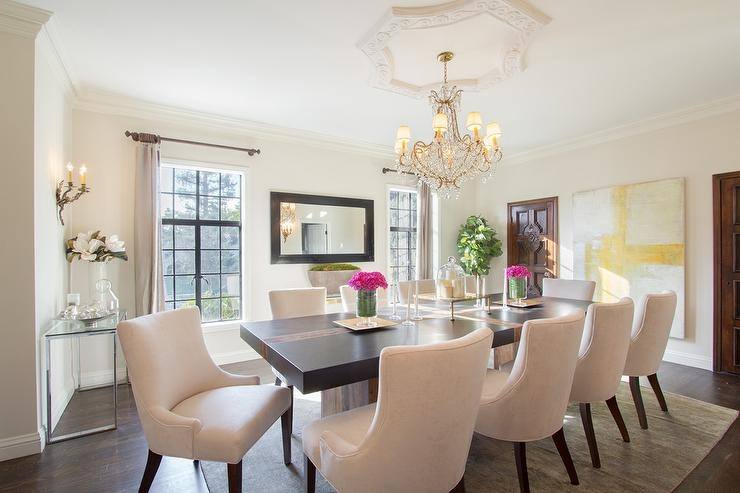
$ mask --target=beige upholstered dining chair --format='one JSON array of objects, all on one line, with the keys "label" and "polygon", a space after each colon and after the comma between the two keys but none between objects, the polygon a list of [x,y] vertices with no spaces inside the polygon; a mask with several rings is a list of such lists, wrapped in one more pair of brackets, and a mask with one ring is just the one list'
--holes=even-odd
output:
[{"label": "beige upholstered dining chair", "polygon": [[586,436],[593,467],[600,468],[600,459],[591,414],[591,403],[605,400],[625,442],[629,443],[630,439],[615,397],[619,387],[630,341],[630,335],[634,313],[634,304],[631,298],[623,298],[617,303],[596,303],[589,305],[570,396],[570,402],[578,402],[582,422]]},{"label": "beige upholstered dining chair", "polygon": [[485,379],[475,431],[485,436],[500,440],[513,442],[520,488],[521,492],[529,492],[529,486],[526,462],[526,443],[552,437],[565,466],[572,484],[578,485],[578,477],[569,452],[563,431],[563,420],[568,403],[584,324],[584,314],[579,311],[561,317],[528,321],[523,326],[519,348],[510,373],[488,369]]},{"label": "beige upholstered dining chair", "polygon": [[546,278],[543,278],[543,296],[561,298],[573,299],[589,301],[593,300],[596,285],[594,281],[550,278]]},{"label": "beige upholstered dining chair", "polygon": [[[340,294],[343,312],[354,312],[356,309],[357,291],[349,285],[342,285],[340,288]],[[380,288],[379,287],[377,297],[378,306],[384,306],[388,304],[388,293],[386,289]]]},{"label": "beige upholstered dining chair", "polygon": [[[401,281],[398,283],[399,295],[399,302],[402,304],[407,304],[408,300],[409,286],[413,295],[415,291],[415,283],[418,281]],[[419,286],[419,294],[435,293],[436,289],[435,279],[418,280]],[[412,298],[412,304],[413,302],[413,296]]]},{"label": "beige upholstered dining chair", "polygon": [[647,429],[648,425],[640,388],[639,378],[646,375],[652,387],[662,411],[667,412],[668,408],[657,378],[657,371],[664,354],[675,313],[677,301],[676,293],[672,291],[664,291],[660,293],[646,295],[639,311],[631,334],[631,338],[623,375],[629,376],[629,383],[641,428]]},{"label": "beige upholstered dining chair", "polygon": [[118,333],[125,356],[137,409],[149,449],[147,462],[139,491],[145,492],[149,490],[163,456],[223,462],[227,465],[230,492],[241,492],[242,457],[273,424],[277,419],[281,418],[283,433],[284,462],[290,464],[290,436],[287,432],[286,420],[291,401],[289,390],[269,385],[259,386],[259,377],[235,375],[222,371],[213,361],[207,351],[202,334],[200,315],[197,308],[184,308],[141,317],[119,323]]},{"label": "beige upholstered dining chair", "polygon": [[463,475],[470,446],[489,352],[492,342],[492,332],[485,327],[456,340],[426,345],[389,347],[382,350],[380,358],[378,399],[376,403],[314,421],[303,429],[303,448],[305,456],[306,492],[314,492],[316,467],[337,491],[358,493],[369,492],[401,492],[464,491]]}]

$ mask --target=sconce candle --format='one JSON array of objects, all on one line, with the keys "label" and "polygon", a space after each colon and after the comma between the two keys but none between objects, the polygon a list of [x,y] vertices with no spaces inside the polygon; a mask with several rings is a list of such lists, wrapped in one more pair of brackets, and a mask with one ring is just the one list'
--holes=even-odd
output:
[{"label": "sconce candle", "polygon": [[84,188],[86,184],[86,177],[87,169],[85,165],[81,165],[79,173],[80,173],[80,185]]},{"label": "sconce candle", "polygon": [[72,183],[73,181],[73,170],[74,168],[71,162],[66,165],[67,173],[67,181],[68,183]]}]

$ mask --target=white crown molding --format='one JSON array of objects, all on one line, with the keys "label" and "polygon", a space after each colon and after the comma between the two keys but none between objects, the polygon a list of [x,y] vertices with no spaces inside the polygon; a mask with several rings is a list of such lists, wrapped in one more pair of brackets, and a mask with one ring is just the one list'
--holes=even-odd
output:
[{"label": "white crown molding", "polygon": [[285,142],[298,142],[314,147],[341,152],[361,154],[386,159],[393,159],[394,152],[392,147],[356,140],[337,137],[311,131],[291,128],[170,106],[136,100],[116,95],[97,92],[86,92],[80,96],[78,91],[78,96],[73,103],[74,109],[104,114],[111,114],[191,126],[195,124],[223,131],[246,134],[252,137]]},{"label": "white crown molding", "polygon": [[491,70],[477,78],[450,81],[450,84],[474,91],[486,89],[524,70],[523,57],[533,35],[542,27],[550,22],[550,18],[522,0],[455,0],[444,4],[418,7],[392,7],[361,40],[357,46],[370,60],[373,71],[370,82],[371,86],[413,97],[423,97],[435,84],[420,86],[399,80],[394,77],[393,57],[388,45],[393,38],[403,30],[433,29],[449,25],[483,14],[492,16],[516,33],[499,57],[499,63]]},{"label": "white crown molding", "polygon": [[40,61],[45,61],[49,66],[63,91],[66,98],[71,102],[75,101],[76,95],[76,87],[70,74],[69,66],[65,59],[56,31],[53,17],[44,25],[36,39],[37,54]]},{"label": "white crown molding", "polygon": [[9,0],[0,0],[0,31],[7,32],[21,36],[31,38],[35,38],[42,27],[52,16],[52,12],[23,4]]},{"label": "white crown molding", "polygon": [[501,165],[517,165],[562,154],[571,151],[594,146],[600,144],[642,134],[740,110],[740,94],[654,116],[630,123],[598,131],[550,145],[543,146],[524,151],[507,156],[501,161]]}]

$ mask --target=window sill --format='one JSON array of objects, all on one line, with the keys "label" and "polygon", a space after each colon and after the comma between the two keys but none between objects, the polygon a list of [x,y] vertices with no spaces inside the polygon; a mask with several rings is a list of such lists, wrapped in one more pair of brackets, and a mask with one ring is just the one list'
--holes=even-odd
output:
[{"label": "window sill", "polygon": [[202,328],[202,332],[205,334],[210,333],[214,333],[228,331],[239,329],[244,320],[232,320],[234,321],[210,322],[201,324]]}]

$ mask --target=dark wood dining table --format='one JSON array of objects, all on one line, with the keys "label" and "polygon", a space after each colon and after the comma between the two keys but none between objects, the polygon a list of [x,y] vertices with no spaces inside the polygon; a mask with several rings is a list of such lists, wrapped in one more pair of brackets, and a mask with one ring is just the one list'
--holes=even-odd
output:
[{"label": "dark wood dining table", "polygon": [[[285,378],[287,384],[294,387],[304,394],[322,391],[322,414],[329,414],[373,401],[379,369],[379,359],[382,349],[390,346],[423,344],[446,341],[461,337],[481,327],[489,327],[494,333],[492,348],[498,348],[518,341],[524,322],[530,320],[560,316],[575,310],[586,311],[591,302],[568,299],[542,297],[538,299],[541,304],[525,308],[504,307],[500,305],[501,294],[493,294],[491,298],[490,313],[486,307],[475,307],[473,303],[463,304],[457,309],[455,320],[450,320],[448,304],[431,301],[421,302],[420,307],[425,318],[411,326],[400,325],[356,332],[338,325],[333,321],[354,318],[355,313],[340,313],[294,318],[242,323],[240,331],[241,337]],[[378,313],[380,318],[387,318],[390,312],[387,308]],[[399,311],[405,314],[406,306]]]}]

